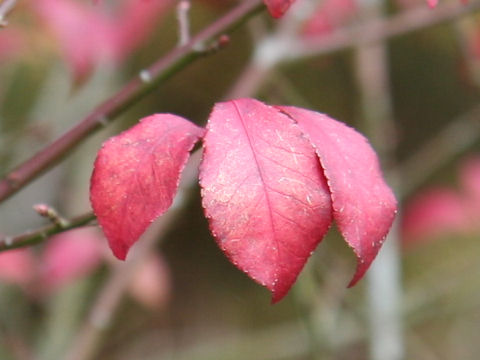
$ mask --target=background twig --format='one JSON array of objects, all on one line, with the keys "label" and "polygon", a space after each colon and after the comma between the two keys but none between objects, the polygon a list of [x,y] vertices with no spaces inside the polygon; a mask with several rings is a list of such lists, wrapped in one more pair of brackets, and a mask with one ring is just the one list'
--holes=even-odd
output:
[{"label": "background twig", "polygon": [[69,220],[64,224],[56,224],[48,225],[32,231],[28,231],[22,234],[14,236],[6,236],[0,237],[0,252],[12,249],[34,245],[39,243],[51,236],[55,234],[86,225],[93,221],[95,217],[93,213],[90,212]]},{"label": "background twig", "polygon": [[190,29],[189,12],[191,5],[190,0],[180,0],[177,6],[176,10],[178,26],[179,37],[178,44],[179,46],[183,46],[187,44],[190,40]]},{"label": "background twig", "polygon": [[[366,275],[367,281],[368,320],[369,330],[369,358],[373,360],[402,360],[405,355],[405,348],[403,336],[403,319],[401,309],[403,294],[399,245],[400,240],[398,223],[400,214],[397,214],[395,221],[387,236],[386,241]],[[391,168],[394,161],[395,147],[397,143],[395,136],[395,126],[389,75],[389,66],[386,42],[380,36],[376,42],[361,42],[355,52],[355,70],[360,91],[362,119],[360,129],[369,139],[384,165]],[[362,0],[360,8],[360,16],[366,21],[374,23],[383,16],[384,8],[384,0]],[[395,192],[398,187],[399,177],[390,172],[387,177]]]}]

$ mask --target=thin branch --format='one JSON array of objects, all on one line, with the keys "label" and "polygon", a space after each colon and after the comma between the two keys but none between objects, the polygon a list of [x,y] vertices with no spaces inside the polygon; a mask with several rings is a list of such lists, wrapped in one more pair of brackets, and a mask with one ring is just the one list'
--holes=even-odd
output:
[{"label": "thin branch", "polygon": [[68,220],[67,220],[59,214],[57,210],[50,206],[42,203],[43,204],[37,204],[33,206],[33,208],[39,215],[48,219],[52,223],[60,226],[61,227],[65,227],[69,225]]},{"label": "thin branch", "polygon": [[477,105],[469,111],[457,117],[436,134],[419,149],[406,160],[401,163],[396,170],[402,177],[399,196],[403,198],[409,195],[431,176],[437,170],[446,163],[456,156],[462,153],[480,140],[480,105]]},{"label": "thin branch", "polygon": [[[386,241],[367,274],[367,322],[369,326],[369,358],[373,360],[400,360],[405,358],[404,327],[401,310],[403,291],[399,245],[398,215],[396,221],[388,233]],[[360,41],[355,49],[354,56],[355,71],[360,92],[362,119],[360,130],[368,137],[383,163],[391,166],[394,161],[395,147],[396,143],[393,130],[395,125],[392,103],[391,84],[389,77],[389,64],[387,54],[387,43],[384,38],[378,38],[373,42]],[[360,4],[360,16],[371,24],[382,23],[384,16],[384,0],[362,0]],[[400,179],[393,173],[389,175],[390,184],[396,191]]]},{"label": "thin branch", "polygon": [[[211,51],[208,43],[213,41],[218,37],[233,30],[264,8],[263,2],[259,0],[249,0],[243,2],[231,11],[210,25],[193,38],[189,43],[184,46],[175,48],[165,56],[161,58],[149,68],[140,72],[138,77],[134,78],[118,92],[100,105],[92,112],[69,131],[9,173],[0,182],[0,202],[8,198],[41,174],[59,162],[69,152],[97,130],[106,125],[115,118],[160,84],[200,57]],[[199,47],[206,50],[198,51]]]},{"label": "thin branch", "polygon": [[56,234],[87,225],[95,219],[94,213],[90,212],[74,218],[65,223],[61,224],[62,223],[48,225],[32,231],[28,231],[22,234],[14,236],[6,236],[0,237],[0,252],[17,248],[31,246],[39,243],[51,236]]},{"label": "thin branch", "polygon": [[7,15],[12,11],[15,6],[17,2],[17,0],[4,0],[0,5],[0,28],[4,27],[8,25],[8,21],[6,19]]},{"label": "thin branch", "polygon": [[176,12],[178,24],[179,39],[178,44],[179,46],[183,46],[187,44],[190,40],[190,29],[189,12],[191,5],[190,0],[180,0],[177,6]]},{"label": "thin branch", "polygon": [[434,25],[453,20],[471,13],[480,10],[480,2],[471,3],[466,5],[454,2],[440,6],[433,10],[423,6],[417,9],[407,11],[386,19],[379,19],[363,24],[337,30],[328,36],[309,39],[301,39],[296,37],[276,35],[277,37],[267,36],[257,41],[257,50],[240,77],[241,81],[237,82],[229,92],[227,98],[237,98],[241,94],[252,94],[256,93],[267,77],[271,74],[271,70],[278,64],[294,61],[303,58],[329,54],[356,46],[362,43],[372,43],[399,36]]},{"label": "thin branch", "polygon": [[392,17],[380,19],[365,24],[337,30],[327,37],[319,37],[295,42],[286,54],[290,56],[284,60],[293,60],[310,56],[316,56],[324,54],[331,53],[349,48],[360,43],[372,43],[385,40],[403,35],[435,25],[450,21],[480,10],[480,1],[473,1],[468,4],[454,1],[437,7],[438,8],[432,9],[422,6],[420,8],[406,11]]}]

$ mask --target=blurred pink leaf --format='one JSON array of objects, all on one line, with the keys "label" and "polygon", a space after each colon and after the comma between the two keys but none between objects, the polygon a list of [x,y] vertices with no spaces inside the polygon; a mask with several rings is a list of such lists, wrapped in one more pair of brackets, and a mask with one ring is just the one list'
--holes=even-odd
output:
[{"label": "blurred pink leaf", "polygon": [[22,50],[25,45],[23,36],[21,32],[14,28],[8,27],[0,30],[0,61],[8,60],[18,54]]},{"label": "blurred pink leaf", "polygon": [[33,255],[30,249],[17,249],[0,253],[0,281],[21,286],[27,286],[34,278],[36,267],[36,263]]},{"label": "blurred pink leaf", "polygon": [[461,191],[440,187],[434,187],[420,193],[409,201],[405,207],[402,224],[403,243],[411,244],[439,237],[444,234],[456,234],[474,231],[480,231],[480,155],[465,159],[461,164],[459,172]]},{"label": "blurred pink leaf", "polygon": [[303,30],[304,35],[309,36],[320,36],[329,34],[333,30],[344,23],[352,17],[357,11],[356,0],[325,0],[320,3],[318,7],[310,17],[308,21],[305,24]]},{"label": "blurred pink leaf", "polygon": [[294,107],[277,107],[295,120],[314,145],[328,182],[333,204],[333,216],[342,234],[347,242],[353,249],[358,259],[357,271],[348,286],[353,286],[364,274],[376,256],[393,222],[396,211],[396,200],[391,190],[385,182],[382,175],[377,156],[365,137],[351,128],[320,113]]},{"label": "blurred pink leaf", "polygon": [[402,233],[405,242],[414,242],[431,237],[435,237],[445,233],[454,233],[463,231],[468,223],[468,217],[465,211],[465,205],[463,200],[456,191],[446,188],[435,188],[422,193],[416,197],[405,206],[402,222]]},{"label": "blurred pink leaf", "polygon": [[151,32],[159,18],[172,3],[172,0],[153,0],[149,1],[131,0],[121,0],[117,5],[119,9],[115,14],[110,8],[112,3],[93,5],[88,2],[81,2],[73,0],[36,0],[33,5],[45,23],[52,31],[59,43],[68,63],[72,67],[77,82],[88,75],[94,66],[103,61],[120,62],[133,50],[142,43]]},{"label": "blurred pink leaf", "polygon": [[67,61],[72,68],[76,79],[80,79],[86,76],[100,59],[111,57],[114,50],[115,39],[114,30],[111,22],[100,13],[99,7],[93,7],[89,4],[85,4],[77,1],[65,0],[36,0],[34,5],[39,14],[45,22],[46,26],[50,28],[57,39]]},{"label": "blurred pink leaf", "polygon": [[219,246],[233,263],[252,278],[273,292],[273,302],[278,301],[288,292],[311,253],[322,239],[331,224],[331,212],[330,195],[314,149],[294,122],[273,108],[251,98],[216,104],[210,116],[204,141],[204,155],[200,171],[200,182],[202,189],[202,202],[213,233]]},{"label": "blurred pink leaf", "polygon": [[138,239],[152,222],[170,207],[177,189],[181,173],[189,156],[189,152],[203,134],[203,129],[180,117],[168,114],[157,114],[142,119],[140,123],[119,135],[112,138],[105,142],[98,154],[91,180],[90,196],[93,209],[115,255],[124,260],[129,249]]},{"label": "blurred pink leaf", "polygon": [[62,233],[51,238],[47,244],[42,257],[41,272],[42,290],[48,292],[52,291],[81,277],[88,275],[100,265],[103,260],[104,249],[103,242],[103,236],[99,233],[98,229],[92,228],[81,228]]},{"label": "blurred pink leaf", "polygon": [[266,5],[271,15],[276,18],[279,18],[284,15],[284,14],[289,8],[296,0],[263,0]]},{"label": "blurred pink leaf", "polygon": [[120,15],[114,19],[114,34],[115,38],[114,57],[117,62],[121,61],[147,39],[154,29],[161,17],[175,2],[174,0],[123,0]]},{"label": "blurred pink leaf", "polygon": [[129,287],[131,295],[139,302],[146,307],[153,310],[158,309],[165,305],[169,299],[171,291],[171,282],[169,269],[163,257],[157,254],[150,256],[142,262],[136,270]]}]

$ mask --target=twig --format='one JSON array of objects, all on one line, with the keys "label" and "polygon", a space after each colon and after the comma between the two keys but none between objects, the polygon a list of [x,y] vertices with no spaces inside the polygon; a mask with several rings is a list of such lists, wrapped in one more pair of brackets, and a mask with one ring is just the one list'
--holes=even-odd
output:
[{"label": "twig", "polygon": [[422,7],[404,12],[386,19],[380,19],[348,28],[343,28],[335,31],[327,37],[307,39],[293,38],[288,36],[280,38],[266,37],[258,41],[258,50],[254,55],[240,77],[241,81],[236,83],[234,88],[230,90],[228,98],[237,98],[239,94],[255,94],[269,75],[272,68],[281,63],[290,62],[303,58],[329,54],[355,46],[361,43],[373,43],[399,36],[434,25],[453,20],[472,12],[480,10],[480,2],[471,3],[466,5],[454,2],[440,6],[434,10]]},{"label": "twig", "polygon": [[95,217],[93,213],[90,212],[83,215],[73,218],[63,225],[59,223],[46,226],[40,228],[32,231],[28,231],[22,234],[14,236],[6,236],[0,237],[0,252],[4,251],[38,244],[47,238],[58,233],[83,226],[93,221]]},{"label": "twig", "polygon": [[180,0],[177,6],[176,11],[177,16],[178,26],[179,37],[178,46],[183,46],[187,44],[190,40],[190,24],[188,15],[191,5],[190,0]]},{"label": "twig", "polygon": [[33,206],[34,210],[41,216],[46,218],[52,222],[54,224],[59,226],[63,228],[67,226],[68,226],[69,222],[58,213],[57,210],[50,206],[46,204],[37,204]]},{"label": "twig", "polygon": [[[403,292],[399,246],[398,214],[397,219],[392,227],[382,248],[367,274],[367,289],[369,337],[369,359],[376,360],[400,360],[404,358],[405,352],[401,307]],[[391,166],[394,161],[395,146],[397,142],[393,137],[395,125],[392,104],[386,42],[379,37],[376,42],[360,42],[355,52],[355,67],[362,106],[362,124],[361,129],[371,141],[383,163]],[[380,0],[362,0],[361,15],[368,21],[378,22],[383,16],[383,8],[384,2]],[[396,190],[400,179],[394,174],[390,174],[391,186]]]},{"label": "twig", "polygon": [[0,5],[0,28],[4,27],[8,25],[8,21],[6,19],[7,15],[12,11],[15,6],[17,2],[17,0],[4,0]]},{"label": "twig", "polygon": [[[156,87],[195,60],[206,53],[210,53],[209,48],[205,44],[224,34],[232,31],[241,24],[264,8],[263,2],[259,0],[247,0],[219,19],[198,34],[185,46],[176,48],[160,59],[149,68],[140,72],[138,77],[133,79],[117,93],[100,105],[85,118],[69,131],[9,173],[0,182],[0,201],[5,200],[45,171],[60,161],[69,151],[73,149],[94,132],[107,124]],[[199,47],[205,47],[206,51],[202,52],[197,51]]]},{"label": "twig", "polygon": [[460,2],[452,2],[439,6],[433,10],[422,6],[417,9],[406,11],[391,17],[369,22],[363,25],[354,26],[350,28],[337,30],[327,37],[307,39],[293,43],[288,52],[290,58],[284,60],[293,60],[310,56],[316,56],[334,52],[349,48],[360,43],[373,43],[386,40],[435,25],[450,21],[480,10],[480,1],[473,1],[468,4],[464,4]]},{"label": "twig", "polygon": [[480,139],[480,104],[469,111],[457,117],[429,140],[418,150],[406,160],[399,165],[397,171],[402,177],[402,183],[400,187],[400,196],[404,198],[409,195],[431,176],[434,172],[451,159],[465,151]]}]

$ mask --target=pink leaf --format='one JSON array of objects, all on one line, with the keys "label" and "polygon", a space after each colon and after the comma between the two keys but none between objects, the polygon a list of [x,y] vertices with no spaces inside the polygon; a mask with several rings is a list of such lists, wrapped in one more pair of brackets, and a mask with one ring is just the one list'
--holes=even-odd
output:
[{"label": "pink leaf", "polygon": [[18,55],[26,48],[26,44],[23,33],[18,29],[13,28],[9,26],[8,28],[2,28],[0,32],[0,62],[10,59]]},{"label": "pink leaf", "polygon": [[140,303],[146,307],[153,310],[158,310],[168,303],[171,293],[171,276],[168,266],[163,257],[156,255],[151,255],[143,261],[135,271],[133,278],[129,285],[129,290],[132,296]]},{"label": "pink leaf", "polygon": [[271,15],[276,18],[279,18],[284,15],[284,14],[289,8],[296,0],[263,0],[266,5]]},{"label": "pink leaf", "polygon": [[124,0],[120,15],[115,20],[113,24],[115,37],[115,58],[119,62],[137,48],[140,44],[144,42],[153,31],[158,24],[160,19],[175,2],[172,0]]},{"label": "pink leaf", "polygon": [[1,253],[0,254],[0,281],[22,286],[26,286],[34,279],[36,263],[32,252],[28,249],[16,249]]},{"label": "pink leaf", "polygon": [[278,107],[295,120],[314,145],[325,173],[331,193],[333,206],[333,216],[346,241],[353,249],[358,259],[357,271],[348,286],[353,286],[364,274],[376,256],[393,221],[396,210],[396,200],[391,190],[384,182],[376,154],[366,139],[360,134],[351,128],[320,113],[294,107]]},{"label": "pink leaf", "polygon": [[464,201],[456,191],[446,188],[433,188],[415,197],[409,202],[405,208],[402,223],[402,230],[403,240],[407,243],[415,243],[419,241],[438,236],[444,233],[457,233],[467,229],[469,220]]},{"label": "pink leaf", "polygon": [[219,246],[233,263],[252,278],[273,292],[272,302],[278,301],[288,292],[311,253],[322,239],[331,222],[331,205],[329,191],[314,149],[295,123],[274,108],[252,99],[242,99],[216,104],[210,116],[204,141],[204,156],[200,170],[200,182],[202,189],[202,202],[213,233]]},{"label": "pink leaf", "polygon": [[105,142],[98,154],[92,176],[90,197],[94,211],[114,253],[119,259],[125,259],[128,250],[154,219],[163,214],[171,204],[177,189],[181,172],[195,143],[203,134],[203,129],[180,117],[168,114],[157,114],[142,119],[140,123],[119,135]]},{"label": "pink leaf", "polygon": [[51,30],[58,42],[68,63],[71,67],[77,81],[83,80],[97,64],[103,61],[107,61],[111,64],[120,62],[132,51],[142,43],[153,30],[159,18],[173,4],[173,0],[154,0],[150,1],[130,0],[119,0],[118,11],[113,11],[110,5],[101,4],[92,7],[91,3],[72,0],[37,0],[33,3],[36,10],[42,19]]},{"label": "pink leaf", "polygon": [[313,13],[303,27],[303,34],[310,37],[313,36],[323,36],[327,35],[353,17],[357,10],[356,0],[325,0],[320,3],[318,7]]},{"label": "pink leaf", "polygon": [[104,247],[102,242],[103,238],[96,228],[81,228],[62,233],[51,238],[47,244],[43,255],[42,270],[42,279],[45,290],[49,291],[54,290],[83,276],[87,275],[98,267],[103,259]]},{"label": "pink leaf", "polygon": [[102,15],[98,7],[94,8],[80,2],[68,0],[40,0],[33,3],[36,9],[42,19],[51,30],[58,42],[68,63],[72,68],[76,80],[79,81],[86,77],[98,60],[111,56],[112,48],[114,41],[114,30],[112,26],[111,21]]}]

